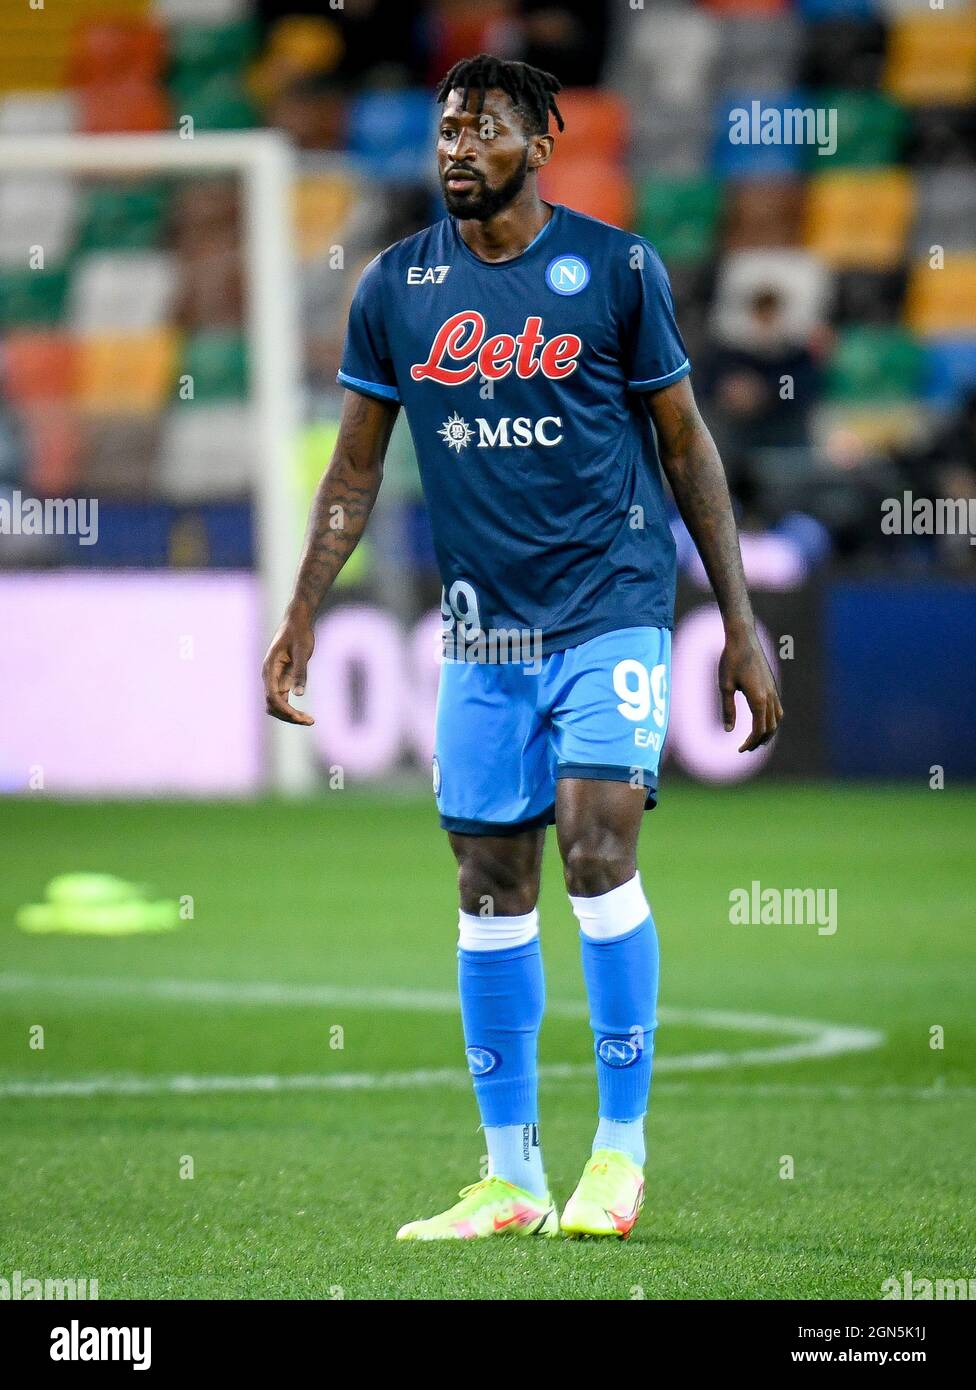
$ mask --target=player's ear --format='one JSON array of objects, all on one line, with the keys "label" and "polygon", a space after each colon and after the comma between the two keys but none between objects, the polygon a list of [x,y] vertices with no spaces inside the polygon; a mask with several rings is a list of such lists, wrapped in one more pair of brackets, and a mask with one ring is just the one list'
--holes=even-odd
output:
[{"label": "player's ear", "polygon": [[528,165],[529,169],[540,169],[551,160],[554,147],[554,140],[551,135],[546,134],[531,136]]}]

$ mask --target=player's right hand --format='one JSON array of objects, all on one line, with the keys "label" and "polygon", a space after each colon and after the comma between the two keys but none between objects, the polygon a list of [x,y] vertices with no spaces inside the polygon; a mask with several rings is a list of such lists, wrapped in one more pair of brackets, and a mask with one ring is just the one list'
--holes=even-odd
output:
[{"label": "player's right hand", "polygon": [[314,630],[311,622],[287,616],[273,638],[264,661],[262,671],[268,714],[284,722],[310,727],[315,722],[313,717],[291,706],[288,699],[290,692],[300,696],[304,693],[307,676],[307,667],[314,648]]}]

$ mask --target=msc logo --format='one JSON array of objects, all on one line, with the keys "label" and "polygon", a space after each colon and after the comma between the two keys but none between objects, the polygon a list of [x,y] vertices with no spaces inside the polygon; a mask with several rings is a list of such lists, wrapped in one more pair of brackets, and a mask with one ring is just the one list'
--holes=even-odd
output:
[{"label": "msc logo", "polygon": [[492,1072],[500,1065],[501,1059],[497,1052],[489,1048],[477,1046],[469,1046],[465,1053],[470,1073],[474,1076],[483,1076]]},{"label": "msc logo", "polygon": [[442,284],[450,268],[447,264],[433,267],[410,266],[407,271],[406,280],[409,285],[433,284]]},{"label": "msc logo", "polygon": [[580,293],[590,281],[590,266],[583,258],[573,255],[562,255],[554,258],[547,267],[545,277],[549,287],[556,293],[566,297]]},{"label": "msc logo", "polygon": [[603,1037],[599,1042],[597,1049],[598,1056],[606,1064],[615,1068],[626,1068],[637,1062],[641,1054],[641,1048],[632,1040],[627,1038]]},{"label": "msc logo", "polygon": [[[493,423],[481,417],[476,418],[479,448],[499,448],[528,447],[534,444],[544,447],[552,447],[562,442],[561,417],[547,416],[534,421],[528,417],[504,417]],[[474,436],[474,429],[455,411],[442,425],[438,433],[447,445],[458,453],[469,444]]]}]

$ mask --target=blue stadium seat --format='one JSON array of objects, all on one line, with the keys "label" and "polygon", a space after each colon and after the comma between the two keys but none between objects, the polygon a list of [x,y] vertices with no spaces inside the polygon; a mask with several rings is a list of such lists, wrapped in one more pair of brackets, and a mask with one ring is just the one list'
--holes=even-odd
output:
[{"label": "blue stadium seat", "polygon": [[805,167],[809,156],[807,148],[801,145],[747,143],[737,144],[731,142],[730,114],[737,110],[751,111],[752,100],[761,100],[761,110],[815,107],[815,103],[806,92],[798,91],[770,93],[758,97],[754,92],[726,94],[717,105],[715,116],[713,170],[724,177],[749,178],[791,173]]},{"label": "blue stadium seat", "polygon": [[937,405],[951,407],[956,405],[970,392],[976,389],[976,337],[961,339],[932,339],[927,342],[927,373],[924,393],[925,399]]},{"label": "blue stadium seat", "polygon": [[421,90],[365,92],[354,99],[349,108],[347,149],[363,172],[376,177],[394,180],[423,179],[429,172],[432,160],[436,109],[429,93]]}]

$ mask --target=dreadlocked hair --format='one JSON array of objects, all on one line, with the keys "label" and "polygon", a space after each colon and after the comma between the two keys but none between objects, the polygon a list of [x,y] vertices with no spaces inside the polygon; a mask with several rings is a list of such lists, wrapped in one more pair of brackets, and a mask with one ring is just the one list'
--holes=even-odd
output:
[{"label": "dreadlocked hair", "polygon": [[561,82],[551,74],[519,61],[501,59],[487,54],[479,54],[455,64],[442,80],[436,94],[438,102],[444,103],[452,90],[459,89],[463,91],[463,104],[466,108],[471,91],[478,92],[477,113],[483,112],[487,89],[500,89],[507,94],[533,133],[547,134],[550,112],[560,132],[564,130],[564,123],[555,100],[555,94],[561,90]]}]

